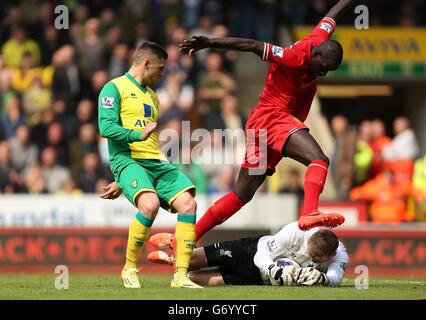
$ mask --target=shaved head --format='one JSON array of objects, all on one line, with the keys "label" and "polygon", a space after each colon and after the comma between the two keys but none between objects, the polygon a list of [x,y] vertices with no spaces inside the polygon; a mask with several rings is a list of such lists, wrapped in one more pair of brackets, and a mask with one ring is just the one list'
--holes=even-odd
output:
[{"label": "shaved head", "polygon": [[137,48],[134,54],[133,59],[133,63],[137,65],[139,64],[145,59],[152,56],[155,56],[161,59],[167,60],[168,56],[167,52],[161,47],[158,45],[152,42],[145,42]]},{"label": "shaved head", "polygon": [[332,40],[328,40],[319,45],[319,47],[322,52],[321,58],[323,61],[325,63],[331,67],[330,71],[331,70],[337,69],[340,64],[342,63],[343,55],[343,49],[341,45],[336,41]]}]

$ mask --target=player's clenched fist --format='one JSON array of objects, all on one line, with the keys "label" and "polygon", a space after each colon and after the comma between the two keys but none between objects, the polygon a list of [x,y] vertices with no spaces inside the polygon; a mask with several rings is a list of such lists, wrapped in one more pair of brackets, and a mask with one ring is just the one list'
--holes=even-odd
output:
[{"label": "player's clenched fist", "polygon": [[149,123],[147,123],[147,124],[144,129],[144,130],[141,134],[141,141],[143,141],[147,139],[152,132],[156,129],[157,125],[157,123],[151,122]]},{"label": "player's clenched fist", "polygon": [[281,286],[289,286],[293,285],[294,281],[292,275],[293,268],[287,268],[279,267],[277,264],[273,263],[268,267],[269,273],[269,278],[272,285]]},{"label": "player's clenched fist", "polygon": [[305,268],[301,268],[297,270],[294,274],[294,281],[299,285],[311,286],[316,285],[328,285],[329,282],[327,276],[323,273],[312,267],[307,267]]}]

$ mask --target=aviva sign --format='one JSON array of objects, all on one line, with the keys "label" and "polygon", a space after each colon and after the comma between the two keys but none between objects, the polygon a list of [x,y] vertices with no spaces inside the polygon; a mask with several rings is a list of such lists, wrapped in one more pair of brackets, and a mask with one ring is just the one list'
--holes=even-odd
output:
[{"label": "aviva sign", "polygon": [[[378,28],[372,27],[371,29],[357,30],[351,27],[338,27],[334,33],[333,38],[342,44],[344,51],[344,60],[342,65],[333,75],[352,76],[364,76],[368,77],[372,76],[421,77],[426,77],[426,28]],[[313,29],[310,27],[295,28],[295,38],[298,39],[304,38]]]}]

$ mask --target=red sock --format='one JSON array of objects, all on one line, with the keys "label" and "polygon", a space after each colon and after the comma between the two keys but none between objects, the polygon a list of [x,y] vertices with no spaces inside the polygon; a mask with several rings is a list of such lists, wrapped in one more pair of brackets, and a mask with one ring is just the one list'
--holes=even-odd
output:
[{"label": "red sock", "polygon": [[308,167],[304,180],[304,196],[303,215],[311,213],[318,210],[318,206],[319,196],[323,189],[326,180],[328,169],[328,164],[320,160],[312,161]]},{"label": "red sock", "polygon": [[196,239],[197,241],[207,232],[216,226],[224,222],[239,210],[245,203],[238,198],[232,190],[213,204],[196,224]]}]

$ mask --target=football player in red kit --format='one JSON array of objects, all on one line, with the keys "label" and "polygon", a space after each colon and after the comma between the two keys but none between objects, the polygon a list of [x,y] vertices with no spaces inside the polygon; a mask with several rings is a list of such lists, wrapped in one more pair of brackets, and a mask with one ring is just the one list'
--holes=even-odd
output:
[{"label": "football player in red kit", "polygon": [[[180,50],[189,54],[205,48],[221,48],[256,53],[262,60],[270,62],[265,87],[260,95],[258,104],[251,112],[246,125],[246,155],[233,190],[214,203],[196,224],[196,239],[198,240],[207,232],[228,219],[250,201],[267,176],[273,174],[278,163],[283,157],[289,157],[308,166],[304,179],[304,198],[303,211],[298,223],[300,230],[307,230],[319,226],[336,227],[344,222],[344,217],[337,213],[319,213],[318,208],[318,201],[326,180],[328,170],[329,160],[311,134],[304,122],[309,112],[316,90],[316,78],[327,74],[327,72],[338,68],[343,58],[343,49],[339,43],[330,39],[336,25],[335,21],[355,0],[340,0],[326,15],[306,38],[286,48],[250,39],[234,38],[210,38],[203,36],[194,36],[180,43]],[[158,233],[156,239],[161,242],[172,242],[169,238],[162,239]]]},{"label": "football player in red kit", "polygon": [[[289,157],[306,165],[307,169],[304,179],[304,198],[303,211],[298,223],[300,229],[305,230],[318,226],[336,227],[344,222],[344,217],[336,213],[319,213],[318,208],[318,200],[325,183],[328,170],[329,160],[313,137],[304,123],[309,112],[316,90],[316,78],[326,75],[328,71],[337,69],[342,62],[343,50],[339,43],[330,39],[336,25],[335,21],[341,13],[351,5],[354,0],[340,0],[326,15],[306,38],[286,48],[250,39],[232,38],[209,38],[202,36],[195,36],[180,43],[181,51],[190,53],[206,48],[220,48],[256,53],[262,60],[270,62],[265,87],[260,95],[258,104],[251,112],[246,127],[246,155],[234,189],[214,203],[198,222],[196,226],[197,240],[201,238],[206,232],[225,221],[251,200],[256,191],[268,175],[273,174],[278,163],[283,157]],[[266,148],[259,147],[259,142],[266,133]],[[249,169],[263,169],[256,174]],[[248,133],[254,132],[254,137]]]}]

